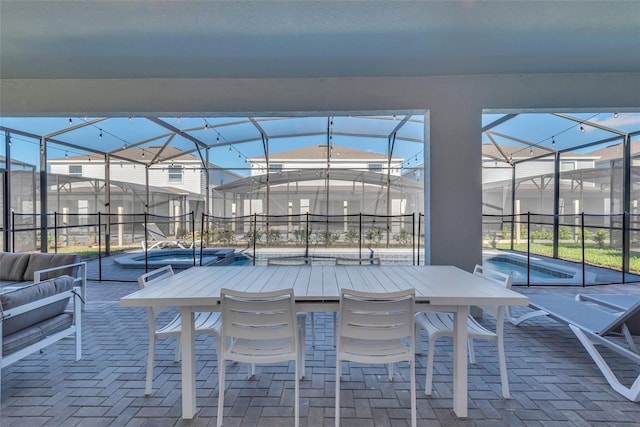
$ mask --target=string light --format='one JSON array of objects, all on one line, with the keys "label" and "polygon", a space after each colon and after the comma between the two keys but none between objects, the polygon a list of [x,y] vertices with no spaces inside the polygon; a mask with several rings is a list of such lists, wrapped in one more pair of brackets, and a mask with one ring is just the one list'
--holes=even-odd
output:
[{"label": "string light", "polygon": [[73,119],[69,118],[68,125],[71,126],[72,126],[73,122],[72,124],[72,120]]},{"label": "string light", "polygon": [[176,119],[178,123],[180,122],[180,118],[179,115]]},{"label": "string light", "polygon": [[68,153],[69,152],[65,151],[65,159],[68,159]]},{"label": "string light", "polygon": [[99,137],[98,135],[99,140],[102,140],[103,138],[102,129],[99,129]]},{"label": "string light", "polygon": [[580,130],[583,134],[585,131],[585,130],[583,126],[582,127],[582,122],[580,125]]},{"label": "string light", "polygon": [[229,146],[228,151],[231,152],[232,150],[231,146]]},{"label": "string light", "polygon": [[205,123],[204,130],[208,130],[209,128],[209,127],[208,123]]},{"label": "string light", "polygon": [[555,146],[556,142],[555,141],[555,137],[552,137],[552,146],[556,147]]},{"label": "string light", "polygon": [[143,148],[142,150],[142,156],[144,159],[145,156],[145,152]]},{"label": "string light", "polygon": [[618,118],[619,115],[618,112],[614,112],[614,118]]},{"label": "string light", "polygon": [[534,153],[534,151],[532,147],[530,147],[530,155],[532,156]]},{"label": "string light", "polygon": [[128,119],[129,122],[132,122],[132,116],[129,116]]}]

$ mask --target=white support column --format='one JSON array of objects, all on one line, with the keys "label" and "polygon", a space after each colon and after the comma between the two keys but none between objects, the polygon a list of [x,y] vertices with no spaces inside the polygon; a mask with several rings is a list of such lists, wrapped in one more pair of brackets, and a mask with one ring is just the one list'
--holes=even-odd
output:
[{"label": "white support column", "polygon": [[118,246],[120,247],[124,246],[124,241],[123,237],[124,233],[124,216],[123,218],[124,209],[121,205],[117,208],[118,228]]}]

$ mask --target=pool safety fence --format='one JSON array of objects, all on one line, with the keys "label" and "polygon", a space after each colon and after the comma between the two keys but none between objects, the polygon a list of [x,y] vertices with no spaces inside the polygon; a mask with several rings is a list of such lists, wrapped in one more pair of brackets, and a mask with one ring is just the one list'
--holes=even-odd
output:
[{"label": "pool safety fence", "polygon": [[[194,212],[172,216],[166,216],[147,213],[124,213],[119,209],[118,213],[83,213],[57,212],[40,214],[12,212],[10,228],[6,229],[11,235],[8,251],[17,252],[35,251],[59,253],[78,253],[86,260],[97,260],[97,269],[88,271],[89,280],[126,280],[111,271],[105,272],[108,267],[120,268],[109,257],[131,252],[144,253],[144,270],[148,271],[156,267],[160,257],[156,255],[158,250],[181,250],[181,261],[176,268],[199,265],[208,258],[204,252],[208,249],[232,248],[241,257],[232,265],[246,264],[245,260],[254,265],[265,264],[268,257],[306,256],[320,262],[338,257],[366,258],[375,256],[390,264],[407,265],[419,265],[425,263],[419,252],[424,246],[424,215],[420,213],[390,216],[362,214],[338,215],[303,214],[297,215],[267,215],[255,214],[246,216],[218,217],[204,214],[197,220]],[[157,233],[148,233],[149,229],[158,229]]]},{"label": "pool safety fence", "polygon": [[[580,268],[581,286],[599,284],[637,282],[640,266],[630,265],[630,258],[639,256],[637,248],[640,247],[640,215],[626,213],[609,215],[587,214],[539,214],[528,212],[515,215],[483,215],[483,245],[485,249],[507,250],[525,255],[527,264],[527,286],[536,284],[532,276],[532,257],[536,257],[535,263],[542,257],[546,259],[567,261]],[[594,268],[601,268],[609,270],[609,274],[601,275],[607,278],[601,281],[587,271]]]}]

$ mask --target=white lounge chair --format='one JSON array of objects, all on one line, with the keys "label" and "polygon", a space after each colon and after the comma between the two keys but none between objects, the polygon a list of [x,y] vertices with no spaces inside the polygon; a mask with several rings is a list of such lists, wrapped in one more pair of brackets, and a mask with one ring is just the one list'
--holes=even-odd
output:
[{"label": "white lounge chair", "polygon": [[[510,319],[515,325],[519,325],[524,321],[542,315],[548,316],[557,321],[568,325],[592,358],[605,377],[612,388],[628,399],[636,402],[640,401],[640,375],[636,378],[631,387],[627,387],[620,382],[596,347],[596,345],[601,345],[622,356],[634,363],[640,365],[640,356],[630,330],[630,325],[636,326],[640,317],[640,299],[630,306],[626,310],[615,312],[601,310],[594,306],[567,297],[556,295],[529,295],[529,306],[537,310],[519,317]],[[625,338],[629,348],[624,347],[605,336],[613,333],[621,333]]]},{"label": "white lounge chair", "polygon": [[148,243],[152,243],[146,250],[165,247],[166,246],[177,246],[182,249],[191,249],[198,241],[187,239],[169,239],[160,229],[155,223],[146,223],[145,227],[147,232],[147,239],[142,241],[141,244],[144,251]]}]

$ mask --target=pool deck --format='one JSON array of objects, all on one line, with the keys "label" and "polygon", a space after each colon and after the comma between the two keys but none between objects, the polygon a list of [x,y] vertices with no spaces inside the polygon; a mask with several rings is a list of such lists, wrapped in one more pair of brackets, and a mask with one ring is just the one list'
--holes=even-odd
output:
[{"label": "pool deck", "polygon": [[[72,426],[215,426],[218,390],[215,342],[211,337],[197,339],[196,352],[198,413],[193,421],[181,420],[180,365],[174,361],[174,339],[161,339],[157,345],[153,396],[144,397],[144,380],[148,332],[145,309],[120,307],[119,298],[138,289],[137,283],[88,281],[88,304],[83,315],[83,359],[75,363],[72,340],[63,340],[2,370],[0,421],[1,427]],[[506,355],[512,399],[502,399],[495,344],[486,342],[476,343],[477,364],[469,365],[469,418],[459,420],[452,411],[452,340],[441,339],[436,346],[433,395],[424,396],[425,356],[419,354],[416,359],[418,426],[494,427],[499,426],[637,426],[640,419],[640,403],[630,402],[611,389],[594,363],[568,328],[548,318],[538,317],[519,326],[505,325]],[[293,426],[293,365],[259,366],[255,377],[246,380],[246,366],[230,364],[225,413],[225,426]],[[342,392],[342,410],[343,426],[409,426],[408,369],[406,364],[399,364],[393,382],[388,381],[385,367],[351,364],[343,371]],[[334,426],[335,353],[331,315],[316,314],[316,347],[312,347],[308,338],[306,349],[307,371],[301,383],[300,402],[301,426]],[[640,294],[639,285],[609,285],[584,288],[548,286],[516,289],[524,294],[551,293],[571,296],[579,292],[596,292]],[[640,367],[611,354],[611,366],[627,385],[640,373]],[[425,351],[427,343],[423,334],[420,348]],[[493,322],[486,317],[480,322],[489,325]],[[119,269],[107,272],[112,278]],[[518,312],[528,309],[518,306]]]}]

